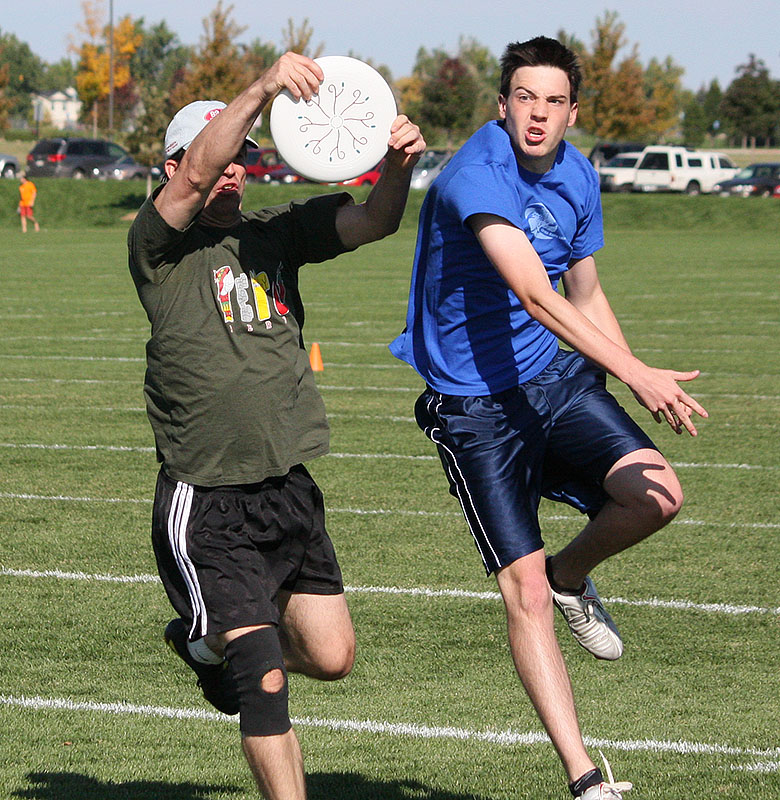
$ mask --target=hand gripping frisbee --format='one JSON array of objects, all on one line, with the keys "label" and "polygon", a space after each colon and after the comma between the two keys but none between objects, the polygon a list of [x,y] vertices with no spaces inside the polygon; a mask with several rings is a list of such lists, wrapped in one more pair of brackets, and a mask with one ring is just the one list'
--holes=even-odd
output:
[{"label": "hand gripping frisbee", "polygon": [[286,163],[303,177],[319,182],[341,182],[359,176],[379,163],[387,151],[391,125],[397,114],[395,101],[392,91],[381,75],[367,64],[357,59],[341,56],[328,56],[315,59],[325,74],[318,94],[308,101],[296,99],[285,89],[273,101],[270,117],[270,127],[275,146]]}]

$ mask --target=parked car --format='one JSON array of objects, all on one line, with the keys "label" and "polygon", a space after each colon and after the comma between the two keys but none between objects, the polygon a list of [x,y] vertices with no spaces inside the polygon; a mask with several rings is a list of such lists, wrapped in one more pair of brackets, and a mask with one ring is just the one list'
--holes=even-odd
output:
[{"label": "parked car", "polygon": [[247,152],[246,168],[248,180],[267,182],[279,182],[292,183],[301,178],[284,163],[276,148],[249,148]]},{"label": "parked car", "polygon": [[720,182],[713,188],[713,192],[723,195],[756,196],[768,197],[774,194],[780,194],[780,163],[756,163],[741,169],[733,178]]},{"label": "parked car", "polygon": [[280,167],[271,172],[265,174],[262,179],[264,183],[279,184],[288,184],[302,182],[306,180],[285,163],[283,161]]},{"label": "parked car", "polygon": [[616,141],[614,142],[599,142],[591,149],[588,158],[592,164],[597,170],[617,155],[628,152],[641,152],[645,146],[643,143],[622,141]]},{"label": "parked car", "polygon": [[601,192],[628,192],[632,191],[635,177],[637,164],[642,155],[642,152],[626,152],[615,156],[603,166],[598,168]]},{"label": "parked car", "polygon": [[18,159],[14,156],[6,154],[0,154],[0,176],[7,178],[14,178],[19,173],[20,169]]},{"label": "parked car", "polygon": [[380,163],[364,173],[354,178],[345,181],[339,182],[339,185],[359,186],[366,185],[374,186],[381,175],[384,164],[384,158]]},{"label": "parked car", "polygon": [[452,157],[452,153],[446,150],[426,150],[413,169],[411,180],[411,188],[418,189],[427,189],[433,181],[440,173]]},{"label": "parked car", "polygon": [[126,155],[118,160],[101,166],[94,167],[92,172],[93,176],[101,180],[112,179],[120,180],[145,179],[150,172],[150,168],[137,162],[132,156]]},{"label": "parked car", "polygon": [[733,177],[739,170],[725,154],[676,146],[655,145],[646,147],[637,166],[633,190],[642,192],[661,191],[670,191],[685,192],[692,195],[711,192],[716,184]]},{"label": "parked car", "polygon": [[26,173],[31,177],[44,176],[82,178],[92,176],[95,168],[117,161],[129,154],[121,146],[106,140],[82,138],[52,138],[40,140],[27,157]]}]

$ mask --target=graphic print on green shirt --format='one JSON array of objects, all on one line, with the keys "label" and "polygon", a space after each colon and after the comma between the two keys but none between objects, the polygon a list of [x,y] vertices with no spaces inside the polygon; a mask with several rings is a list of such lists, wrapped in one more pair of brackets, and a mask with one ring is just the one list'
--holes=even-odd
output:
[{"label": "graphic print on green shirt", "polygon": [[303,341],[304,310],[298,287],[298,270],[303,264],[323,262],[345,251],[334,226],[337,207],[351,200],[346,194],[332,194],[243,214],[240,224],[228,229],[201,226],[196,221],[183,232],[167,226],[149,197],[128,233],[129,269],[151,325],[144,392],[159,457],[171,478],[202,486],[255,483],[271,476],[286,474],[290,467],[327,452],[329,436],[323,401],[318,393]]}]

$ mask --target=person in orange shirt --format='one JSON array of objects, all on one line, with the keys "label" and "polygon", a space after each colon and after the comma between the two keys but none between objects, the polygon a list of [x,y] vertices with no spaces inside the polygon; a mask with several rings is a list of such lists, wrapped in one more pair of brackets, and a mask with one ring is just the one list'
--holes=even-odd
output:
[{"label": "person in orange shirt", "polygon": [[27,220],[32,220],[36,233],[40,230],[39,224],[35,218],[33,213],[33,209],[37,193],[36,186],[26,177],[25,173],[21,173],[19,191],[20,195],[19,210],[20,215],[22,232],[27,233]]}]

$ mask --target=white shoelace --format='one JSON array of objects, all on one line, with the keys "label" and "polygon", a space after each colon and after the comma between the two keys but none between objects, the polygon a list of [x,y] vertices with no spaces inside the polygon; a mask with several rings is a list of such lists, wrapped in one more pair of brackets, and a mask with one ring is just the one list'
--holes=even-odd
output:
[{"label": "white shoelace", "polygon": [[603,800],[622,800],[622,792],[632,790],[633,784],[627,781],[617,782],[614,779],[610,764],[601,750],[598,750],[603,760],[607,775],[608,781],[602,784],[602,790],[606,790],[606,794],[602,794]]}]

